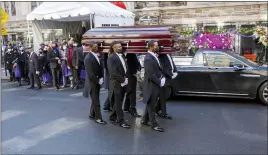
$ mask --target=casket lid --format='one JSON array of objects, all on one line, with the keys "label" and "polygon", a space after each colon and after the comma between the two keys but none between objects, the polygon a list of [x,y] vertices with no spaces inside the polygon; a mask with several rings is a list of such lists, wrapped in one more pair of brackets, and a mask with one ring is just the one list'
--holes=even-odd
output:
[{"label": "casket lid", "polygon": [[97,38],[116,38],[120,37],[125,38],[136,38],[143,37],[141,38],[148,37],[155,38],[161,37],[168,38],[172,38],[172,35],[168,27],[162,26],[121,26],[117,27],[100,27],[89,30],[83,35],[83,38],[92,38],[90,39]]}]

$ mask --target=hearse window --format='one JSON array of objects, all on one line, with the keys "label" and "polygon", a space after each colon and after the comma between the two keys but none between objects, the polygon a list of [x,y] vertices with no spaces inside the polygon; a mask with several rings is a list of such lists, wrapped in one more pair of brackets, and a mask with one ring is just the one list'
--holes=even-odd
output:
[{"label": "hearse window", "polygon": [[204,60],[203,53],[201,52],[197,52],[191,62],[191,65],[198,66],[204,66]]},{"label": "hearse window", "polygon": [[230,56],[227,55],[222,53],[212,53],[208,52],[204,54],[205,60],[206,61],[205,66],[212,67],[233,67],[235,65],[243,65],[245,68],[244,64],[238,61]]}]

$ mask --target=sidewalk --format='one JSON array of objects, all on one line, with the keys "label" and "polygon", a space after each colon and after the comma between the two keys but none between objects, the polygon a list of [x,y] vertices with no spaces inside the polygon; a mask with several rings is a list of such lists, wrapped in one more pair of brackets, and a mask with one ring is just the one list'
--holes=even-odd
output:
[{"label": "sidewalk", "polygon": [[5,75],[5,71],[4,67],[1,67],[1,80],[5,80],[9,79],[9,74],[7,70],[7,76]]}]

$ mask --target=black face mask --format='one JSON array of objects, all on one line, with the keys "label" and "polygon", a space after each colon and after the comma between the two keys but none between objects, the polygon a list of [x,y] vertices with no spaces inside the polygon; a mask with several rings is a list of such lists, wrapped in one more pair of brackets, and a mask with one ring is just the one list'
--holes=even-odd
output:
[{"label": "black face mask", "polygon": [[120,50],[119,49],[117,53],[122,54],[125,52],[121,49]]},{"label": "black face mask", "polygon": [[96,47],[92,49],[92,52],[97,53],[99,53],[98,48],[99,47]]},{"label": "black face mask", "polygon": [[153,48],[155,49],[153,50],[155,53],[159,53],[159,47],[155,47],[157,48]]}]

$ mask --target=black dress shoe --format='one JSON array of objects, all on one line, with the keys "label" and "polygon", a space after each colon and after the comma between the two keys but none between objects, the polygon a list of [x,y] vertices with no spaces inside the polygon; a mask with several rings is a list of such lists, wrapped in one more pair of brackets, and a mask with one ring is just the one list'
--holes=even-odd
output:
[{"label": "black dress shoe", "polygon": [[94,121],[97,123],[100,124],[108,124],[106,122],[101,119],[98,119]]},{"label": "black dress shoe", "polygon": [[19,87],[22,86],[21,82],[20,84],[19,82],[17,86]]},{"label": "black dress shoe", "polygon": [[141,121],[141,125],[148,126],[150,126],[149,122],[143,121]]},{"label": "black dress shoe", "polygon": [[110,107],[104,107],[103,110],[106,111],[111,112],[112,110],[111,111]]},{"label": "black dress shoe", "polygon": [[162,118],[168,119],[172,119],[172,117],[167,114],[166,114],[162,116],[164,117]]},{"label": "black dress shoe", "polygon": [[34,89],[36,87],[30,87],[27,89]]},{"label": "black dress shoe", "polygon": [[60,87],[58,85],[56,88],[56,91],[59,91],[60,89]]},{"label": "black dress shoe", "polygon": [[141,117],[141,115],[136,112],[131,112],[130,114],[135,117]]},{"label": "black dress shoe", "polygon": [[42,89],[42,87],[40,86],[37,88],[35,89],[38,90]]},{"label": "black dress shoe", "polygon": [[163,118],[166,119],[172,119],[172,117],[167,114],[159,113],[157,113],[158,116]]},{"label": "black dress shoe", "polygon": [[124,122],[125,123],[120,123],[120,127],[129,129],[130,128],[132,127],[128,124]]},{"label": "black dress shoe", "polygon": [[89,115],[90,120],[91,119],[94,119],[95,117],[96,116]]},{"label": "black dress shoe", "polygon": [[164,129],[159,126],[152,127],[153,130],[160,132],[164,132]]},{"label": "black dress shoe", "polygon": [[118,121],[116,120],[118,119],[111,117],[108,119],[112,122],[116,123]]}]

